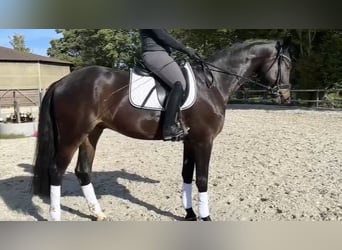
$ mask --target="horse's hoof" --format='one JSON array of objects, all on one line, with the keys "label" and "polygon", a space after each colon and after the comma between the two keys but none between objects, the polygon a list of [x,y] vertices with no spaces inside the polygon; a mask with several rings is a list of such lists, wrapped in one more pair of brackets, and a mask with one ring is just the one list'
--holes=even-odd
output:
[{"label": "horse's hoof", "polygon": [[210,217],[211,216],[206,216],[208,217],[200,218],[199,219],[199,220],[204,221],[212,221]]},{"label": "horse's hoof", "polygon": [[184,220],[187,221],[197,221],[197,217],[196,216],[194,217],[188,217],[186,216]]},{"label": "horse's hoof", "polygon": [[189,208],[187,209],[186,210],[187,213],[184,219],[186,220],[184,221],[197,221],[197,217],[192,208]]},{"label": "horse's hoof", "polygon": [[107,218],[105,214],[101,212],[102,213],[97,214],[96,219],[98,221],[106,221]]}]

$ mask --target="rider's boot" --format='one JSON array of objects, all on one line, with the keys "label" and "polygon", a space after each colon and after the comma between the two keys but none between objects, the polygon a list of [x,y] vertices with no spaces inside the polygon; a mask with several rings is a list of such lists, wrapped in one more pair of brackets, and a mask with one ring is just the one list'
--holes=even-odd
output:
[{"label": "rider's boot", "polygon": [[178,115],[180,111],[180,106],[182,102],[184,94],[184,91],[182,87],[180,82],[176,82],[173,87],[168,96],[166,102],[165,110],[165,114],[163,126],[163,137],[165,141],[171,140],[176,141],[180,140],[184,137],[184,132],[183,128],[178,125]]}]

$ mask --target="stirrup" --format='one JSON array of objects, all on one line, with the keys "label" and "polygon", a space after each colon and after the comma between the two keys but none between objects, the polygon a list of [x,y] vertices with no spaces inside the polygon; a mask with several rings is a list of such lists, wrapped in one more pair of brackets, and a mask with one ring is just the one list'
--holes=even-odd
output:
[{"label": "stirrup", "polygon": [[[174,125],[169,128],[165,130],[171,133],[167,133],[166,136],[164,131],[163,133],[163,140],[166,141],[179,141],[183,139],[185,135],[184,129],[178,126]],[[174,130],[174,131],[173,131],[171,132],[171,130]],[[176,129],[178,130],[176,131],[175,131]]]}]

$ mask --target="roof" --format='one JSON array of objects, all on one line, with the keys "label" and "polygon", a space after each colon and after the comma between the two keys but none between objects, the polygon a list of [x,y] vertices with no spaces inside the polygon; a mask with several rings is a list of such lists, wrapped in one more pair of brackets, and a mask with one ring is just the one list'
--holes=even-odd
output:
[{"label": "roof", "polygon": [[34,54],[25,52],[23,52],[8,48],[0,46],[0,62],[37,62],[57,64],[72,65],[72,63],[70,62],[64,61],[57,59],[49,57]]}]

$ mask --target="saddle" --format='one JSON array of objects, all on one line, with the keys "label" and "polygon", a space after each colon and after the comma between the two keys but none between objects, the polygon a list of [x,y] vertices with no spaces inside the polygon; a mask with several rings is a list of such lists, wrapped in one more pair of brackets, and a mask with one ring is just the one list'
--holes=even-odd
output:
[{"label": "saddle", "polygon": [[[168,86],[160,79],[141,64],[131,69],[130,70],[129,99],[131,104],[135,107],[144,109],[157,110],[164,110],[165,101],[168,94],[170,90]],[[181,110],[187,109],[191,107],[195,101],[196,96],[196,92],[195,79],[190,63],[186,62],[180,65],[180,66],[186,80],[185,100],[181,106]]]}]

